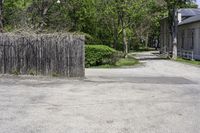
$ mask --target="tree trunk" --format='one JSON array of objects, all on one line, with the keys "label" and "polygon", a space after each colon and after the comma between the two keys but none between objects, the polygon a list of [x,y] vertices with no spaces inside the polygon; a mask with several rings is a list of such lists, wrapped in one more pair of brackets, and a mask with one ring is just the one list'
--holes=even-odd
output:
[{"label": "tree trunk", "polygon": [[172,57],[174,60],[177,59],[177,38],[178,24],[177,14],[177,10],[175,7],[173,10],[173,25],[172,32],[172,36],[173,44],[172,42],[173,46],[173,50]]},{"label": "tree trunk", "polygon": [[145,48],[148,48],[148,45],[149,33],[146,34],[145,43]]},{"label": "tree trunk", "polygon": [[125,24],[123,20],[123,17],[121,17],[122,31],[123,44],[124,48],[124,52],[127,56],[128,52],[128,47],[127,36],[126,31]]},{"label": "tree trunk", "polygon": [[4,32],[3,31],[3,0],[0,0],[0,33]]},{"label": "tree trunk", "polygon": [[44,28],[46,24],[46,16],[49,10],[53,3],[51,3],[47,1],[43,1],[42,5],[41,6],[41,17],[42,19],[39,25],[40,30],[42,31]]},{"label": "tree trunk", "polygon": [[123,42],[124,52],[126,56],[128,53],[128,44],[127,39],[126,28],[124,20],[125,13],[123,10],[122,12],[118,14],[119,22],[121,22],[122,32],[122,36]]},{"label": "tree trunk", "polygon": [[122,30],[123,30],[123,39],[124,49],[126,56],[128,53],[128,45],[126,31],[125,26]]},{"label": "tree trunk", "polygon": [[113,20],[113,28],[114,32],[113,30],[114,34],[114,48],[117,49],[118,43],[118,27],[117,27],[115,22],[113,18],[112,22]]}]

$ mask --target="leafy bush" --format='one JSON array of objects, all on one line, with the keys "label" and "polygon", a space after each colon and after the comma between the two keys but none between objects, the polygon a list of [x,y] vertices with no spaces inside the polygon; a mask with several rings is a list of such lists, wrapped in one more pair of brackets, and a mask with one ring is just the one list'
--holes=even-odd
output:
[{"label": "leafy bush", "polygon": [[86,53],[85,57],[86,57],[85,61],[86,63],[86,67],[95,66],[103,65],[108,64],[115,64],[118,58],[117,53],[118,55],[118,52],[112,48],[109,47],[104,45],[86,45],[85,49]]}]

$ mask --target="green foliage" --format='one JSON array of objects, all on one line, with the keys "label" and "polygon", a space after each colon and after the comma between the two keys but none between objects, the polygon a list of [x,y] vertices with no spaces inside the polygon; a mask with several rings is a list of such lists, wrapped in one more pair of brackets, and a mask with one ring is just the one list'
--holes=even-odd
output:
[{"label": "green foliage", "polygon": [[189,64],[200,66],[200,61],[190,60],[181,58],[177,58],[176,61]]},{"label": "green foliage", "polygon": [[[124,38],[128,42],[129,48],[133,48],[139,44],[143,41],[148,41],[147,36],[154,39],[158,39],[160,26],[159,21],[174,4],[177,4],[175,0],[59,0],[62,2],[59,4],[55,2],[58,0],[4,0],[3,5],[4,15],[3,13],[4,23],[4,31],[10,31],[15,30],[20,28],[24,28],[28,27],[32,30],[39,32],[75,32],[84,33],[87,37],[86,44],[103,44],[116,49],[117,50],[124,50]],[[177,7],[194,6],[192,3],[185,4],[178,2],[179,6]],[[127,33],[125,38],[123,34],[124,30]]]},{"label": "green foliage", "polygon": [[[108,0],[61,0],[60,4],[56,3],[57,0],[7,0],[3,2],[4,8],[4,26],[6,31],[11,31],[16,29],[14,28],[21,28],[28,27],[39,32],[58,31],[79,32],[87,34],[88,36],[86,43],[89,44],[103,44],[114,48],[118,50],[123,50],[123,35],[122,29],[125,29],[127,36],[127,40],[131,40],[133,38],[139,40],[145,36],[147,32],[155,33],[154,30],[158,30],[158,28],[152,28],[156,20],[158,26],[158,19],[151,19],[151,16],[158,16],[155,9],[156,5],[155,0]],[[129,46],[134,42],[128,41]]]},{"label": "green foliage", "polygon": [[194,2],[197,0],[164,0],[167,4],[167,8],[170,9],[172,9],[173,6],[175,6],[179,8],[197,8],[197,6]]},{"label": "green foliage", "polygon": [[4,24],[8,29],[9,30],[10,30],[12,26],[12,29],[17,27],[24,26],[24,25],[26,22],[26,14],[25,12],[30,5],[31,4],[31,0],[6,0],[3,2],[4,20]]},{"label": "green foliage", "polygon": [[57,73],[53,73],[52,76],[53,77],[59,77],[61,76]]},{"label": "green foliage", "polygon": [[33,76],[37,75],[36,71],[34,69],[30,69],[32,70],[29,70],[28,74],[29,72],[29,75]]},{"label": "green foliage", "polygon": [[16,75],[18,76],[20,73],[18,70],[13,70],[11,73],[11,74]]},{"label": "green foliage", "polygon": [[117,51],[107,46],[103,45],[86,45],[85,48],[85,57],[86,67],[95,66],[97,66],[107,64],[114,64],[117,60],[117,56],[116,58]]},{"label": "green foliage", "polygon": [[132,57],[128,58],[124,58],[125,55],[121,52],[119,52],[107,46],[103,45],[86,45],[86,49],[85,47],[86,53],[86,60],[85,58],[86,63],[86,67],[91,67],[93,66],[101,68],[117,68],[126,66],[130,66],[135,65],[139,63],[139,61]]}]

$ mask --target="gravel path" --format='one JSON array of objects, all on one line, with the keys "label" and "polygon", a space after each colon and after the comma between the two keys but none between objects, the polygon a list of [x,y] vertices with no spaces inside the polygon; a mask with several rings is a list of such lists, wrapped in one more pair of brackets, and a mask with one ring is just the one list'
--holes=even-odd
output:
[{"label": "gravel path", "polygon": [[[165,60],[159,60],[156,56],[156,61],[152,58],[148,60],[143,60],[143,65],[134,68],[118,69],[86,69],[86,79],[82,80],[69,80],[43,77],[37,78],[22,76],[23,77],[0,76],[0,133],[200,133],[200,68],[171,61]],[[143,59],[153,55],[148,52],[146,53],[141,53],[137,56]]]}]

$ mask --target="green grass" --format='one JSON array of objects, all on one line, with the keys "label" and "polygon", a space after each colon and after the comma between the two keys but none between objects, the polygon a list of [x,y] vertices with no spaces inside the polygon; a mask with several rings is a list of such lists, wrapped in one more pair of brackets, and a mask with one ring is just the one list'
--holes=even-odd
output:
[{"label": "green grass", "polygon": [[128,67],[133,66],[139,64],[139,61],[135,59],[131,58],[122,58],[118,61],[117,61],[115,65],[110,65],[108,64],[95,67],[98,68],[116,68],[126,67],[130,66]]},{"label": "green grass", "polygon": [[138,60],[134,59],[131,59],[128,58],[124,59],[120,59],[116,64],[116,66],[131,66],[135,65],[139,63]]},{"label": "green grass", "polygon": [[155,48],[144,47],[140,47],[140,48],[130,51],[133,52],[142,52],[155,51]]},{"label": "green grass", "polygon": [[181,58],[177,58],[176,61],[189,64],[196,65],[200,66],[200,61],[190,60]]}]

